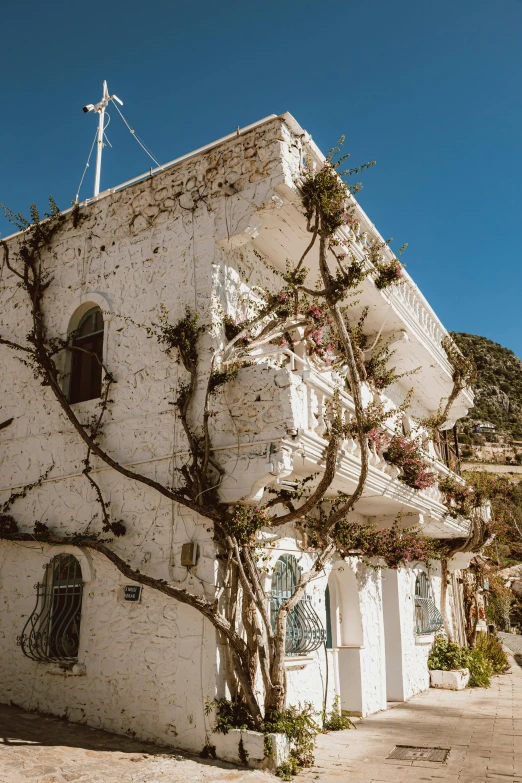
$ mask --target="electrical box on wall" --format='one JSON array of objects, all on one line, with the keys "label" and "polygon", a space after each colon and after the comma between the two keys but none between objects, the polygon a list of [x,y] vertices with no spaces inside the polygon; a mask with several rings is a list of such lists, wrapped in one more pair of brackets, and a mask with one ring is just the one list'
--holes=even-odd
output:
[{"label": "electrical box on wall", "polygon": [[181,556],[181,565],[187,567],[195,566],[197,563],[199,555],[199,546],[194,542],[190,542],[182,545]]}]

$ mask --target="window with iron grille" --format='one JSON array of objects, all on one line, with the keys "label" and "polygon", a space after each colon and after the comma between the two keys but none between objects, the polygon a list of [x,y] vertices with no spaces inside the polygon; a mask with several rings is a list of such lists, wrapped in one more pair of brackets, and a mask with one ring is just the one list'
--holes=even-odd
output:
[{"label": "window with iron grille", "polygon": [[415,583],[415,622],[417,635],[426,635],[434,633],[442,627],[443,623],[443,619],[433,599],[430,582],[428,576],[425,572],[421,571],[417,575]]},{"label": "window with iron grille", "polygon": [[[326,635],[320,619],[313,607],[311,597],[304,595],[288,614],[287,621],[285,651],[287,655],[303,655],[317,650],[325,641]],[[301,573],[299,566],[295,557],[291,555],[282,555],[276,563],[272,577],[272,588],[270,592],[270,606],[272,627],[275,628],[277,614],[282,603],[293,594]]]},{"label": "window with iron grille", "polygon": [[99,307],[94,307],[84,314],[75,330],[70,352],[71,360],[69,395],[69,401],[73,403],[80,402],[100,397],[102,384],[102,365],[104,330],[103,316]]},{"label": "window with iron grille", "polygon": [[17,640],[25,656],[37,661],[76,663],[78,653],[83,585],[80,563],[73,555],[59,554],[44,566],[45,574],[43,582],[36,585],[37,594],[35,606]]},{"label": "window with iron grille", "polygon": [[333,649],[332,621],[332,600],[329,585],[327,585],[325,592],[325,600],[326,622],[326,645],[327,649]]}]

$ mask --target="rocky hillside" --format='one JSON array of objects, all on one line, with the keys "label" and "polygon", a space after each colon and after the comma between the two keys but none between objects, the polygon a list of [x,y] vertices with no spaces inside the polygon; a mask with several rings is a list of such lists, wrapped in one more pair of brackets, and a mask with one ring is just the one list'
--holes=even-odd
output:
[{"label": "rocky hillside", "polygon": [[462,333],[451,333],[464,355],[472,357],[477,367],[478,377],[474,386],[475,398],[475,406],[469,413],[468,422],[486,420],[495,424],[499,434],[507,439],[522,440],[522,362],[512,351],[484,337]]}]

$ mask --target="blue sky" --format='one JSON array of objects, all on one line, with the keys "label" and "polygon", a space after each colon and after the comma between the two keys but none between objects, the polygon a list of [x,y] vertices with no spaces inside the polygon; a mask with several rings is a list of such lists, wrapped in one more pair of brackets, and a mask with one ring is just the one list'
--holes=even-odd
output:
[{"label": "blue sky", "polygon": [[[360,201],[383,235],[395,237],[395,245],[410,244],[402,259],[447,328],[483,335],[508,347],[522,357],[522,196],[522,0],[439,0],[438,4],[419,0],[364,0],[333,3],[305,0],[223,1],[110,0],[97,4],[30,1],[2,5],[0,164],[0,201],[26,213],[31,200],[43,206],[50,192],[64,209],[74,198],[95,130],[95,117],[81,113],[82,105],[99,100],[103,78],[124,101],[124,115],[162,163],[269,114],[290,111],[326,152],[342,133],[355,164],[376,158],[377,166],[365,175]],[[149,168],[149,161],[113,111],[108,136],[114,148],[106,150],[101,189],[131,178]],[[80,197],[91,195],[93,165]],[[13,229],[0,217],[1,236]]]}]

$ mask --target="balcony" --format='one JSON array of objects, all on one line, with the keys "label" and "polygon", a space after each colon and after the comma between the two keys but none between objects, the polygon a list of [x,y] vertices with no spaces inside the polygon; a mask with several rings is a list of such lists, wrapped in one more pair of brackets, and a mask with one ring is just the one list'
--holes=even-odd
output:
[{"label": "balcony", "polygon": [[[220,494],[225,502],[260,502],[266,487],[291,475],[302,477],[322,473],[327,442],[327,412],[336,392],[342,421],[348,424],[355,420],[355,406],[349,393],[343,390],[344,380],[334,372],[327,370],[322,371],[310,361],[285,348],[275,348],[252,357],[253,365],[242,369],[227,393],[227,400],[221,415],[232,416],[234,423],[234,440],[229,436],[223,441],[224,427],[217,416],[215,427],[220,431],[225,471],[234,474],[223,481]],[[364,493],[358,504],[359,513],[378,519],[402,515],[404,527],[429,521],[430,534],[451,537],[465,533],[462,525],[445,517],[446,510],[437,484],[423,491],[415,491],[399,480],[400,469],[386,460],[382,451],[371,442],[368,453],[369,470]],[[341,492],[349,494],[356,486],[360,472],[360,447],[357,440],[347,437],[341,445],[336,476],[330,488],[331,495]],[[458,458],[443,433],[439,442],[425,441],[423,451],[432,471],[443,477],[458,467]],[[386,427],[393,435],[395,406],[383,395],[375,395],[363,384],[364,404],[379,400],[391,414]]]},{"label": "balcony", "polygon": [[[371,339],[381,337],[386,340],[402,334],[402,343],[393,346],[402,372],[416,371],[412,383],[419,391],[423,406],[431,411],[437,410],[440,399],[449,397],[452,387],[452,369],[443,346],[448,333],[429,304],[407,272],[403,270],[401,281],[387,289],[379,290],[374,286],[372,271],[357,291],[357,301],[351,303],[351,317],[354,322],[366,311],[365,332]],[[296,137],[296,148],[305,140],[300,157],[289,155],[284,159],[280,181],[267,191],[263,204],[250,209],[246,190],[237,206],[237,219],[233,233],[221,241],[224,250],[250,245],[263,255],[274,268],[284,270],[289,259],[299,259],[309,244],[310,238],[302,212],[300,189],[304,172],[301,164],[304,159],[313,166],[321,166],[326,158],[290,115],[284,115],[284,120]],[[368,266],[367,251],[372,246],[379,243],[385,260],[393,260],[394,254],[358,203],[353,199],[355,221],[352,227],[345,226],[339,229],[336,238],[346,254]],[[454,421],[465,415],[474,402],[470,390],[463,390],[452,406],[450,418]],[[310,280],[315,279],[319,266],[318,249],[314,246],[307,255],[306,265],[310,270]]]}]

